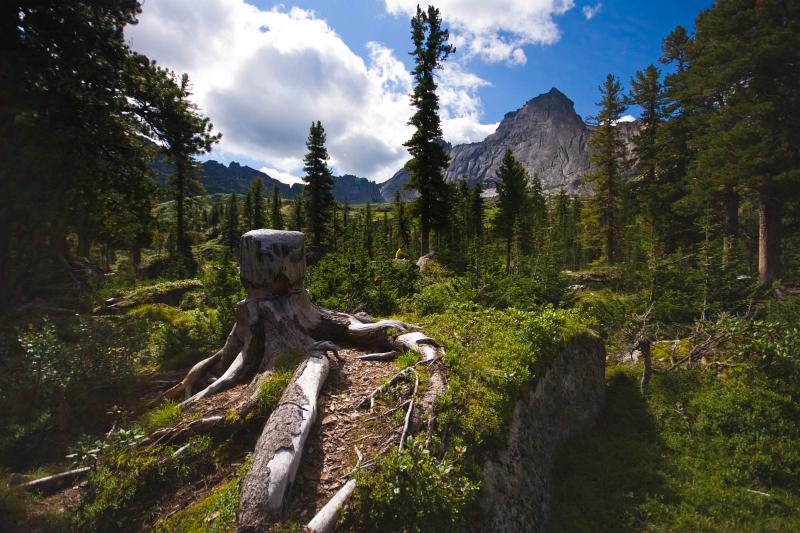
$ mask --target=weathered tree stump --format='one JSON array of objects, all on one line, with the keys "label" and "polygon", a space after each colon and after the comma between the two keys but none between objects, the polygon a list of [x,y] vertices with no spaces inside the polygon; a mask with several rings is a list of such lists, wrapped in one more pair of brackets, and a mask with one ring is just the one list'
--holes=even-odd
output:
[{"label": "weathered tree stump", "polygon": [[[419,353],[424,361],[432,364],[437,358],[439,344],[423,334],[413,331],[418,327],[394,320],[378,321],[323,309],[313,303],[304,287],[305,265],[304,235],[298,231],[254,230],[242,235],[240,276],[248,296],[236,305],[236,321],[223,347],[213,355],[197,363],[180,382],[164,394],[168,397],[184,396],[184,406],[239,384],[249,382],[248,395],[253,393],[281,355],[287,353],[303,353],[308,355],[299,366],[278,405],[269,418],[254,450],[252,465],[243,483],[237,518],[239,531],[265,531],[282,517],[286,498],[301,460],[306,438],[316,418],[317,398],[330,369],[326,351],[338,349],[333,343],[358,346],[385,351],[406,347]],[[437,394],[444,389],[438,372],[431,372],[432,384],[427,390]],[[428,422],[432,424],[432,402],[427,391],[420,404],[431,408]],[[253,403],[252,398],[242,404],[245,412]],[[166,436],[170,439],[184,432]]]}]

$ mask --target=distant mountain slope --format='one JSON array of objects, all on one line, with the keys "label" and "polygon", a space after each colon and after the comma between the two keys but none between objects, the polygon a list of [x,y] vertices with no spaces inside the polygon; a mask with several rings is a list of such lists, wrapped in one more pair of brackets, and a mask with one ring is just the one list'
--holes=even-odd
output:
[{"label": "distant mountain slope", "polygon": [[380,185],[380,191],[385,201],[389,202],[394,200],[395,193],[399,190],[404,201],[409,201],[415,198],[418,194],[416,190],[412,189],[405,189],[404,187],[409,178],[409,172],[403,168],[398,171],[388,180]]},{"label": "distant mountain slope", "polygon": [[333,195],[338,202],[347,202],[351,204],[380,203],[384,201],[380,186],[376,183],[365,178],[347,174],[345,175],[336,177],[336,182],[333,191]]},{"label": "distant mountain slope", "polygon": [[303,186],[296,184],[291,186],[276,179],[260,171],[233,161],[227,166],[213,160],[202,162],[201,168],[203,174],[200,179],[208,194],[229,193],[245,194],[249,189],[250,184],[254,178],[261,178],[265,184],[264,195],[270,194],[276,185],[284,198],[292,198],[301,192]]},{"label": "distant mountain slope", "polygon": [[[279,189],[283,198],[293,198],[302,192],[303,184],[288,185],[260,171],[233,161],[227,166],[214,160],[208,160],[199,165],[201,174],[199,179],[205,188],[207,194],[229,193],[246,194],[254,178],[262,178],[264,185],[264,195],[269,196],[276,185]],[[350,175],[338,176],[332,193],[338,202],[348,202],[352,204],[379,203],[383,201],[379,185],[365,178]],[[172,171],[172,166],[166,163],[163,156],[157,156],[153,166],[157,173],[156,182],[162,185],[166,184],[167,177]]]},{"label": "distant mountain slope", "polygon": [[[505,151],[509,148],[530,174],[538,175],[542,180],[545,189],[553,191],[564,188],[571,193],[586,194],[588,189],[582,184],[582,178],[590,169],[590,150],[587,143],[593,127],[586,124],[575,111],[573,102],[557,89],[553,89],[530,100],[522,108],[506,114],[495,132],[480,142],[454,146],[450,150],[451,161],[445,173],[445,181],[452,182],[465,175],[471,184],[480,181],[485,189],[494,189],[493,182]],[[408,178],[406,170],[400,170],[389,180],[382,185],[381,189],[386,199],[397,190],[401,190]],[[620,123],[620,128],[627,143],[638,129],[638,122]],[[404,191],[404,197],[413,197],[415,191]]]}]

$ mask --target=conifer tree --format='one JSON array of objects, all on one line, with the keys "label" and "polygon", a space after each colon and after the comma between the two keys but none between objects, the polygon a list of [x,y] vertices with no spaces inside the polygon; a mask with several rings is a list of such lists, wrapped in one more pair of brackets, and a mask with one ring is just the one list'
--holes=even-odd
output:
[{"label": "conifer tree", "polygon": [[622,174],[625,168],[625,146],[617,126],[618,122],[626,108],[620,83],[613,75],[609,73],[603,85],[599,87],[601,95],[599,114],[595,117],[596,128],[591,137],[589,143],[594,150],[591,159],[593,171],[585,177],[592,188],[593,194],[589,200],[590,214],[591,219],[587,227],[601,242],[606,261],[610,264],[616,263],[617,240],[620,230],[620,206],[622,191]]},{"label": "conifer tree", "polygon": [[675,197],[676,189],[672,174],[658,171],[660,131],[666,117],[667,97],[660,80],[660,72],[653,64],[643,71],[638,71],[631,80],[631,89],[625,102],[641,107],[642,113],[639,118],[640,129],[633,139],[637,161],[637,171],[638,177],[632,191],[640,210],[646,217],[649,223],[655,230],[661,241],[667,243],[667,249],[672,250],[674,240],[669,235],[677,229],[672,212],[672,203],[678,199]]},{"label": "conifer tree", "polygon": [[448,44],[449,32],[441,27],[442,21],[438,9],[430,5],[425,12],[418,5],[416,14],[411,21],[411,32],[414,49],[411,53],[416,66],[412,72],[415,86],[410,100],[416,111],[408,123],[416,129],[411,138],[405,144],[412,158],[406,165],[410,175],[406,188],[416,189],[420,195],[412,204],[414,213],[419,219],[421,238],[421,255],[429,252],[431,230],[444,227],[448,220],[447,188],[442,174],[450,160],[442,143],[441,121],[438,115],[439,104],[434,73],[456,48]]},{"label": "conifer tree", "polygon": [[325,146],[326,136],[324,129],[320,121],[311,124],[309,135],[306,144],[308,151],[304,159],[304,180],[306,184],[303,192],[306,216],[306,221],[313,235],[313,244],[318,246],[322,244],[327,235],[327,229],[330,219],[330,213],[334,201],[332,191],[334,184],[334,179],[327,163],[329,156]]},{"label": "conifer tree", "polygon": [[271,228],[279,230],[283,230],[284,228],[282,209],[282,202],[280,190],[276,184],[273,189],[271,205]]},{"label": "conifer tree", "polygon": [[291,201],[291,217],[289,223],[289,229],[293,231],[303,231],[305,225],[303,195],[298,195]]},{"label": "conifer tree", "polygon": [[402,198],[400,191],[396,191],[394,196],[393,209],[394,226],[395,240],[398,247],[398,251],[402,250],[404,254],[407,253],[407,249],[411,238],[409,223],[407,214],[405,208],[405,203]]},{"label": "conifer tree", "polygon": [[228,198],[226,210],[225,240],[228,247],[231,252],[235,250],[238,245],[241,232],[239,228],[239,207],[237,198],[235,193],[231,193]]},{"label": "conifer tree", "polygon": [[[770,284],[781,276],[781,237],[783,209],[787,201],[799,197],[800,186],[800,139],[797,126],[800,121],[800,106],[797,99],[798,69],[800,60],[800,3],[793,1],[760,1],[731,0],[716,3],[697,18],[695,36],[688,48],[689,65],[681,78],[690,96],[707,102],[706,112],[698,116],[703,123],[691,141],[698,151],[693,164],[693,174],[711,189],[735,193],[724,199],[736,203],[736,198],[745,191],[756,197],[758,206],[758,260],[759,280],[764,284]],[[734,215],[732,205],[724,210]]]},{"label": "conifer tree", "polygon": [[248,191],[244,198],[244,203],[242,216],[244,228],[243,227],[244,231],[248,231],[254,229],[253,220],[252,195],[252,191],[248,189]]},{"label": "conifer tree", "polygon": [[165,153],[174,166],[175,170],[169,181],[172,188],[175,202],[176,230],[176,243],[177,251],[189,269],[193,270],[194,262],[191,258],[191,250],[186,234],[186,198],[204,191],[197,177],[197,164],[191,157],[210,151],[212,145],[220,140],[221,134],[212,135],[213,127],[208,118],[201,116],[197,111],[197,106],[190,101],[191,92],[188,74],[183,74],[180,81],[165,100],[163,107],[164,127],[163,137],[166,143]]},{"label": "conifer tree", "polygon": [[369,201],[365,206],[363,215],[362,238],[362,244],[364,249],[371,259],[374,255],[374,233],[372,207]]},{"label": "conifer tree", "polygon": [[483,235],[484,221],[484,206],[483,191],[481,183],[478,181],[471,191],[470,214],[470,218],[471,234],[481,240]]},{"label": "conifer tree", "polygon": [[504,242],[506,249],[505,267],[506,273],[510,273],[511,268],[512,248],[515,238],[519,235],[520,225],[528,199],[527,182],[527,174],[524,168],[514,157],[511,150],[507,150],[496,175],[494,182],[497,194],[497,204],[498,210],[493,220],[495,231]]},{"label": "conifer tree", "polygon": [[249,191],[251,207],[250,221],[251,221],[250,229],[262,229],[265,225],[265,210],[263,194],[263,183],[261,178],[254,178],[251,182]]}]

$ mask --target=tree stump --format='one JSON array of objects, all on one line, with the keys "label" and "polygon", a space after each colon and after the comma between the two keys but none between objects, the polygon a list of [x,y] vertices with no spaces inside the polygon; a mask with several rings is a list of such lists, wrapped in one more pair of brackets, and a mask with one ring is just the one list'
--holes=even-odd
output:
[{"label": "tree stump", "polygon": [[[266,423],[254,451],[252,465],[243,483],[237,518],[239,531],[265,531],[282,517],[286,498],[301,460],[305,440],[316,417],[316,401],[330,369],[326,351],[338,349],[336,343],[386,351],[406,347],[418,352],[425,361],[436,358],[435,340],[413,331],[418,327],[395,320],[374,321],[320,308],[311,301],[304,286],[305,266],[304,234],[298,232],[261,229],[248,232],[241,237],[240,277],[248,296],[236,305],[236,321],[223,347],[213,355],[195,364],[181,381],[164,394],[168,397],[184,396],[185,405],[243,383],[251,383],[243,390],[256,391],[262,379],[273,367],[278,357],[287,352],[306,354],[276,408]],[[246,401],[241,416],[252,406],[253,401]],[[442,390],[437,379],[433,390]],[[182,433],[166,435],[167,441]],[[432,407],[432,399],[422,402]]]}]

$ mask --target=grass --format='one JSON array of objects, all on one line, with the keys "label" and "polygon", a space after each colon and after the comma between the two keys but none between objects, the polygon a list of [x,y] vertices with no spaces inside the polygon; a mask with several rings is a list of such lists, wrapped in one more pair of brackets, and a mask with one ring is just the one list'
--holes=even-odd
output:
[{"label": "grass", "polygon": [[178,512],[156,523],[154,529],[158,533],[218,533],[235,531],[236,523],[236,510],[238,506],[240,486],[240,477],[235,477],[218,486],[211,493],[201,500]]},{"label": "grass", "polygon": [[158,429],[172,427],[181,419],[182,408],[179,403],[172,401],[165,401],[165,402],[144,414],[139,421],[139,425],[144,433],[148,434]]},{"label": "grass", "polygon": [[638,392],[638,368],[611,368],[608,373],[608,401],[596,430],[570,441],[556,461],[552,529],[560,531],[800,531],[800,498],[797,491],[800,460],[800,404],[797,397],[783,393],[784,382],[749,373],[720,380],[707,372],[688,370],[654,378],[645,400]]}]

